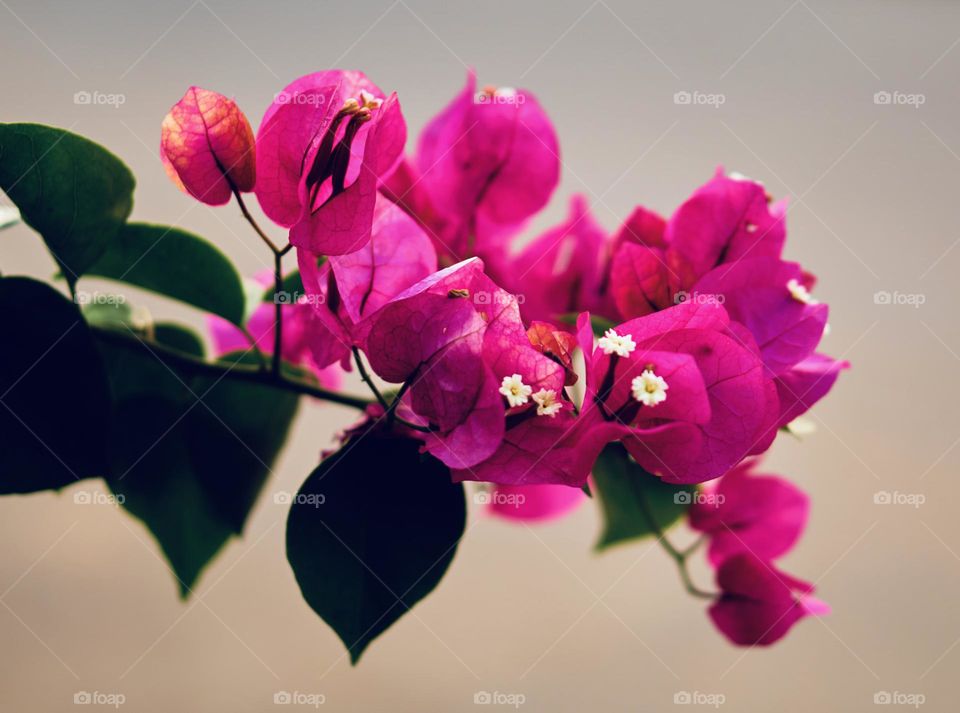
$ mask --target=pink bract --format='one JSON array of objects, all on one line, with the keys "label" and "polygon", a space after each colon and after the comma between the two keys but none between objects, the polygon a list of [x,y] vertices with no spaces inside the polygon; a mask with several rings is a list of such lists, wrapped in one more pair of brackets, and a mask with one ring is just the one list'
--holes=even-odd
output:
[{"label": "pink bract", "polygon": [[290,229],[290,240],[296,246],[317,254],[338,255],[356,251],[369,241],[378,186],[394,167],[401,154],[406,137],[405,123],[395,94],[387,96],[360,72],[333,70],[306,75],[288,85],[268,108],[257,135],[257,196],[266,214],[277,223]]},{"label": "pink bract", "polygon": [[256,177],[256,165],[253,135],[248,121],[234,101],[220,94],[194,86],[189,88],[180,101],[174,105],[163,121],[161,132],[161,159],[170,178],[182,190],[208,205],[222,205],[229,201],[234,190],[243,192],[253,190]]},{"label": "pink bract", "polygon": [[464,88],[427,126],[421,134],[415,157],[403,165],[386,183],[385,193],[421,222],[435,243],[442,264],[450,264],[475,254],[490,260],[504,247],[506,240],[531,216],[545,205],[559,180],[559,146],[553,126],[533,95],[525,90],[484,88],[477,92],[475,74],[470,71]]}]

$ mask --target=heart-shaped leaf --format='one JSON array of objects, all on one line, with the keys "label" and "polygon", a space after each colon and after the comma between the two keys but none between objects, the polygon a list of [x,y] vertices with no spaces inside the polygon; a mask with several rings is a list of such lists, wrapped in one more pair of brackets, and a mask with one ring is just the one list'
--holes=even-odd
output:
[{"label": "heart-shaped leaf", "polygon": [[235,324],[243,324],[245,300],[244,289],[239,275],[229,260],[213,245],[199,236],[168,226],[132,223],[125,226],[97,261],[88,268],[88,274],[104,277],[134,285],[186,303],[208,312],[221,316]]},{"label": "heart-shaped leaf", "polygon": [[[182,596],[187,596],[203,569],[232,535],[239,535],[284,442],[298,405],[297,395],[272,387],[198,372],[188,365],[172,364],[134,342],[125,345],[114,339],[100,341],[108,364],[115,405],[111,428],[111,467],[107,482],[129,511],[144,522],[157,539],[177,577]],[[181,329],[164,345],[186,350]],[[154,335],[158,341],[173,334],[158,327]],[[240,359],[236,355],[225,357],[226,364]]]},{"label": "heart-shaped leaf", "polygon": [[287,555],[306,602],[332,627],[348,649],[353,664],[357,662],[367,645],[436,587],[453,558],[465,525],[466,509],[462,484],[452,484],[448,469],[433,457],[420,455],[418,442],[375,431],[355,436],[337,452],[326,458],[305,482],[293,502],[287,525]]},{"label": "heart-shaped leaf", "polygon": [[679,486],[668,484],[646,471],[634,461],[620,444],[615,443],[607,446],[597,460],[593,470],[594,492],[598,497],[604,516],[604,530],[595,548],[602,550],[613,545],[655,534],[657,530],[664,531],[682,517],[688,508],[695,490],[695,486]]},{"label": "heart-shaped leaf", "polygon": [[135,180],[128,168],[114,155],[99,145],[65,130],[37,124],[0,124],[0,186],[18,207],[25,222],[40,233],[48,248],[62,268],[65,277],[72,285],[97,260],[120,230],[132,210]]},{"label": "heart-shaped leaf", "polygon": [[24,493],[65,486],[83,478],[102,475],[106,470],[105,433],[109,418],[109,389],[100,356],[90,332],[77,307],[48,285],[28,278],[0,277],[0,309],[4,322],[4,336],[0,353],[0,493]]}]

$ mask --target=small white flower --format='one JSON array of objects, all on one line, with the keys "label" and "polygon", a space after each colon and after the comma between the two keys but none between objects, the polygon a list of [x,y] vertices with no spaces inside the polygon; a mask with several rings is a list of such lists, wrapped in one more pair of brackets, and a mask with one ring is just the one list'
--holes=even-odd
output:
[{"label": "small white flower", "polygon": [[650,369],[645,369],[640,376],[634,378],[632,382],[632,393],[634,398],[641,403],[646,406],[652,407],[666,400],[667,396],[666,392],[669,387],[667,383],[662,377],[658,376]]},{"label": "small white flower", "polygon": [[636,345],[631,335],[620,335],[613,329],[608,329],[603,336],[598,341],[598,345],[606,355],[616,354],[621,357],[626,357],[636,349]]},{"label": "small white flower", "polygon": [[810,305],[817,304],[817,302],[810,294],[806,287],[796,279],[792,277],[787,284],[787,288],[793,298],[794,299],[802,303]]},{"label": "small white flower", "polygon": [[523,383],[520,373],[503,377],[499,393],[506,397],[510,407],[516,407],[526,404],[532,392],[532,387]]},{"label": "small white flower", "polygon": [[544,416],[555,417],[556,414],[561,411],[563,406],[561,402],[557,400],[555,390],[541,389],[532,395],[532,399],[537,405],[537,410],[536,412],[538,416]]}]

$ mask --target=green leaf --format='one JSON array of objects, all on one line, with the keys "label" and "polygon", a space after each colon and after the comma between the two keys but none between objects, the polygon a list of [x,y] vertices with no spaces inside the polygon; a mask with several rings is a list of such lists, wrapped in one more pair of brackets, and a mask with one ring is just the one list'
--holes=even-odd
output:
[{"label": "green leaf", "polygon": [[93,142],[64,130],[36,124],[0,124],[0,186],[18,207],[25,222],[39,232],[71,285],[97,260],[117,234],[130,214],[133,203],[134,176],[117,157]]},{"label": "green leaf", "polygon": [[[112,446],[110,472],[106,481],[131,513],[143,521],[157,539],[178,580],[182,597],[187,596],[204,568],[231,536],[241,534],[248,516],[281,449],[297,409],[298,397],[288,392],[223,376],[200,373],[190,366],[173,367],[136,345],[126,346],[115,341],[100,340],[109,368],[115,406],[110,432]],[[165,345],[182,349],[183,332],[156,331],[157,340],[173,336]]]},{"label": "green leaf", "polygon": [[451,483],[449,470],[433,457],[420,455],[417,441],[371,432],[354,438],[315,468],[294,499],[287,524],[287,555],[305,600],[339,635],[355,664],[368,645],[436,586],[451,563],[466,521],[463,485]]},{"label": "green leaf", "polygon": [[[604,530],[596,546],[599,551],[616,544],[656,534],[656,530],[665,531],[684,515],[689,505],[695,486],[679,486],[668,484],[646,471],[632,459],[622,445],[615,443],[607,446],[599,457],[593,470],[594,490],[600,502],[604,517]],[[651,515],[655,521],[656,527],[650,521]]]},{"label": "green leaf", "polygon": [[102,475],[106,470],[105,424],[109,421],[109,389],[100,356],[90,332],[77,307],[48,285],[28,278],[0,277],[0,309],[4,322],[4,335],[0,352],[0,493],[25,493],[52,488],[57,489],[83,478]]},{"label": "green leaf", "polygon": [[154,325],[154,338],[160,343],[195,357],[201,358],[205,357],[205,348],[202,338],[193,330],[183,325],[169,322],[161,322]]},{"label": "green leaf", "polygon": [[245,296],[239,275],[228,259],[208,241],[180,229],[166,226],[133,223],[126,225],[96,263],[91,266],[87,273],[128,283],[186,303],[208,312],[221,316],[235,324],[243,324]]}]

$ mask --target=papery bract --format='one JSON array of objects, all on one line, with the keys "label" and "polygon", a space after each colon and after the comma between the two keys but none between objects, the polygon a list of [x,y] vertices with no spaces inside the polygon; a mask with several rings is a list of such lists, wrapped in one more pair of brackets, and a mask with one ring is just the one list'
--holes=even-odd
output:
[{"label": "papery bract", "polygon": [[798,540],[806,524],[809,508],[809,498],[800,490],[789,482],[777,476],[753,474],[755,462],[745,462],[711,484],[690,507],[688,514],[690,527],[706,534],[709,539],[708,556],[714,567],[737,553],[751,552],[765,560],[771,561],[787,553]]},{"label": "papery bract", "polygon": [[[749,332],[734,337],[728,316],[720,305],[686,303],[616,326],[616,334],[629,336],[637,347],[626,357],[606,354],[599,348],[594,351],[588,315],[582,314],[578,321],[578,335],[586,357],[587,387],[582,415],[583,429],[598,429],[610,440],[621,440],[636,460],[647,470],[673,483],[695,483],[718,477],[749,455],[764,451],[773,440],[779,404],[772,379],[766,374],[756,348],[748,344]],[[647,370],[665,379],[669,389],[664,402],[654,406],[642,406],[631,391],[632,382]]]},{"label": "papery bract", "polygon": [[781,413],[778,422],[778,426],[785,426],[806,412],[818,401],[830,391],[842,370],[850,368],[849,361],[837,360],[822,354],[815,353],[779,375],[775,380],[779,397]]},{"label": "papery bract", "polygon": [[361,72],[332,70],[305,75],[287,86],[267,110],[257,135],[257,195],[263,209],[272,220],[290,229],[290,239],[293,244],[317,254],[340,255],[358,250],[369,240],[378,185],[394,167],[401,154],[406,137],[406,128],[395,93],[388,97]]},{"label": "papery bract", "polygon": [[194,86],[189,89],[178,103],[174,105],[163,121],[161,132],[161,159],[170,178],[182,190],[208,205],[222,205],[229,201],[234,190],[244,192],[253,190],[256,178],[256,159],[253,135],[248,121],[234,101],[220,94]]},{"label": "papery bract", "polygon": [[524,295],[521,309],[525,319],[556,322],[560,316],[585,310],[609,314],[601,295],[604,268],[607,258],[607,236],[591,214],[585,196],[577,195],[572,198],[568,218],[562,223],[536,238],[516,256],[508,260],[504,264],[495,262],[495,274],[504,286],[516,294]]},{"label": "papery bract", "polygon": [[421,221],[435,243],[443,264],[449,264],[473,255],[491,259],[503,248],[504,242],[526,220],[546,204],[559,179],[559,147],[553,126],[533,95],[523,90],[485,88],[477,93],[475,75],[471,70],[464,88],[428,125],[421,134],[415,158],[401,167],[387,182],[384,189],[388,196]]},{"label": "papery bract", "polygon": [[782,638],[794,624],[807,615],[820,615],[829,613],[829,606],[812,597],[814,586],[781,572],[751,553],[742,553],[726,559],[720,566],[717,573],[717,582],[722,594],[708,611],[715,625],[732,643],[743,646],[767,646]]}]

